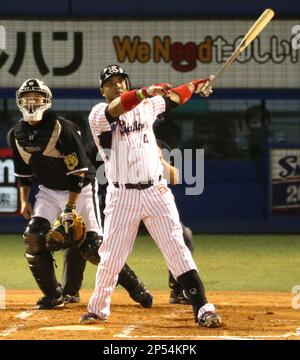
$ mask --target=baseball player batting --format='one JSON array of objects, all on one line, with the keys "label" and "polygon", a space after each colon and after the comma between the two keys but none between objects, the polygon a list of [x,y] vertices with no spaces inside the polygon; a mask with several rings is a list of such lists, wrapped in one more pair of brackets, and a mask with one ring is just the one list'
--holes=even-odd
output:
[{"label": "baseball player batting", "polygon": [[[206,327],[220,327],[222,318],[216,313],[214,305],[208,302],[205,295],[204,287],[191,254],[184,242],[180,221],[173,195],[162,176],[163,172],[153,128],[153,124],[159,114],[185,103],[190,99],[193,93],[201,94],[201,89],[209,80],[195,80],[173,88],[167,83],[156,84],[136,90],[130,90],[130,82],[127,73],[117,65],[109,65],[100,72],[100,89],[107,103],[100,103],[94,106],[89,116],[90,125],[94,140],[105,163],[105,169],[109,184],[107,190],[103,243],[99,250],[101,260],[98,266],[94,291],[89,301],[88,312],[81,317],[80,321],[83,325],[107,320],[110,314],[111,296],[116,285],[118,274],[132,250],[141,219],[162,253],[171,272],[183,288],[192,305],[196,323]],[[105,155],[102,143],[108,144],[107,138],[111,138],[111,152],[109,157]],[[207,87],[203,95],[207,96],[212,92],[211,87]]]}]

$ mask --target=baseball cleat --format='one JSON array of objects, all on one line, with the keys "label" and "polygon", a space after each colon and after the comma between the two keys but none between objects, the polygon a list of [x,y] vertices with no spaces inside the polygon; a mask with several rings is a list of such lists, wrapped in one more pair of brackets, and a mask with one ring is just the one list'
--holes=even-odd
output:
[{"label": "baseball cleat", "polygon": [[178,291],[176,291],[173,289],[170,294],[169,303],[172,304],[178,304],[189,305],[191,304],[189,299],[188,298],[184,296],[184,294],[182,290]]},{"label": "baseball cleat", "polygon": [[221,319],[220,315],[214,312],[208,311],[207,311],[200,317],[198,321],[198,325],[200,325],[204,327],[214,328],[218,328],[222,326],[221,323]]},{"label": "baseball cleat", "polygon": [[151,293],[149,293],[142,282],[140,282],[138,286],[133,290],[129,293],[130,297],[136,302],[140,304],[143,308],[151,308],[153,305],[153,297]]},{"label": "baseball cleat", "polygon": [[47,295],[45,295],[37,301],[36,309],[43,310],[51,309],[60,308],[64,307],[64,303],[63,298],[61,295],[58,297],[51,296]]},{"label": "baseball cleat", "polygon": [[65,304],[66,304],[70,303],[68,304],[79,303],[80,301],[80,297],[78,291],[77,293],[73,295],[67,294],[63,295],[63,300]]},{"label": "baseball cleat", "polygon": [[100,318],[99,316],[93,313],[89,313],[89,312],[83,315],[82,315],[79,321],[80,324],[93,324],[102,323],[107,321],[107,319]]},{"label": "baseball cleat", "polygon": [[152,308],[153,304],[153,298],[152,294],[147,291],[145,291],[144,298],[139,301],[140,305],[144,308]]}]

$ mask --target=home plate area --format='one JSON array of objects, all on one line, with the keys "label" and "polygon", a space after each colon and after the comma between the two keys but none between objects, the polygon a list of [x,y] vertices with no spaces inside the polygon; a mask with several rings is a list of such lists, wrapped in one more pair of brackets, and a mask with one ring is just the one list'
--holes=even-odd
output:
[{"label": "home plate area", "polygon": [[7,290],[7,296],[6,309],[1,310],[0,339],[33,339],[37,340],[48,339],[67,339],[82,340],[87,339],[118,340],[173,340],[213,340],[222,339],[253,340],[270,339],[283,340],[300,340],[300,321],[299,312],[291,307],[291,294],[285,293],[214,291],[207,293],[209,301],[214,303],[222,317],[223,327],[216,329],[207,329],[195,325],[190,305],[172,305],[168,303],[169,291],[153,291],[155,301],[152,309],[145,309],[134,303],[123,290],[118,289],[113,293],[111,315],[108,321],[100,324],[79,325],[79,317],[86,312],[86,305],[93,290],[82,290],[80,304],[66,305],[63,309],[53,310],[38,310],[34,309],[36,301],[40,296],[39,290]]}]

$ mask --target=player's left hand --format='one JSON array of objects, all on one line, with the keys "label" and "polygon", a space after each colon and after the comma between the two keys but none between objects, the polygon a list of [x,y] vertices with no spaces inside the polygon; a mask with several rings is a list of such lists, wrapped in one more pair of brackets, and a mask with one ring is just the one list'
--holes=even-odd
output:
[{"label": "player's left hand", "polygon": [[214,75],[210,75],[209,78],[205,79],[192,80],[191,82],[193,83],[194,87],[194,93],[204,97],[207,97],[212,94],[213,91],[212,86],[209,85],[212,80],[214,79]]}]

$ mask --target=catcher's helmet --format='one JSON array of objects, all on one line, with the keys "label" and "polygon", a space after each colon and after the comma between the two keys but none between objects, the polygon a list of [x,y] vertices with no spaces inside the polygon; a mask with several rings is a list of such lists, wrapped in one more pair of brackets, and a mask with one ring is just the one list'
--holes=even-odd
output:
[{"label": "catcher's helmet", "polygon": [[124,77],[125,80],[127,85],[128,91],[130,88],[130,82],[128,74],[124,71],[124,69],[117,65],[109,65],[101,70],[99,78],[100,86],[101,89],[102,87],[104,82],[110,78],[110,77],[118,75],[119,76]]},{"label": "catcher's helmet", "polygon": [[[25,81],[17,91],[16,94],[16,102],[18,107],[23,115],[24,121],[40,121],[45,111],[51,108],[52,104],[52,94],[48,86],[43,82],[34,78],[32,78]],[[34,96],[24,98],[24,95],[29,93],[37,93],[42,94],[43,98],[37,100]]]}]

